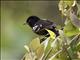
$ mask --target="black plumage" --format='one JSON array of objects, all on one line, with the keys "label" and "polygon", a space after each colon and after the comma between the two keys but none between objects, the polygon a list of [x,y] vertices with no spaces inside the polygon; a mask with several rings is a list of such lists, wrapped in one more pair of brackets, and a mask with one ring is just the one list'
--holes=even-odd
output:
[{"label": "black plumage", "polygon": [[57,29],[56,31],[56,24],[50,20],[46,20],[48,19],[44,20],[39,18],[40,17],[35,16],[31,16],[27,18],[29,19],[26,20],[26,22],[32,29],[36,34],[41,35],[48,35],[48,32],[44,29],[48,29],[52,31],[57,35],[55,36],[59,36],[59,33]]}]

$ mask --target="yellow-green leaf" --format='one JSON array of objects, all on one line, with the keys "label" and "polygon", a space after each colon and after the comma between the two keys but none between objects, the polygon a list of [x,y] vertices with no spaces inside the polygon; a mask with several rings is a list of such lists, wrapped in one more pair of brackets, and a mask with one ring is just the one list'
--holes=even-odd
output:
[{"label": "yellow-green leaf", "polygon": [[56,36],[55,33],[50,30],[46,29],[50,35],[51,40],[52,39],[55,39]]},{"label": "yellow-green leaf", "polygon": [[80,32],[80,27],[79,30]]},{"label": "yellow-green leaf", "polygon": [[34,51],[35,50],[40,46],[41,46],[40,41],[40,39],[38,38],[33,39],[30,43],[30,46],[29,44],[30,49]]},{"label": "yellow-green leaf", "polygon": [[41,46],[37,48],[35,52],[36,54],[38,59],[40,59],[42,56],[44,52],[44,45],[41,45]]}]

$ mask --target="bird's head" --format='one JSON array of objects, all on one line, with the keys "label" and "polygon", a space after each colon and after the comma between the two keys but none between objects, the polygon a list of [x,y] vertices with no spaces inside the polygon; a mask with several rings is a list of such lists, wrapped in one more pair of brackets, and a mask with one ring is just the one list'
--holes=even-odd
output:
[{"label": "bird's head", "polygon": [[26,21],[27,24],[31,27],[33,27],[36,22],[40,20],[40,18],[36,16],[32,16],[28,17],[28,19]]}]

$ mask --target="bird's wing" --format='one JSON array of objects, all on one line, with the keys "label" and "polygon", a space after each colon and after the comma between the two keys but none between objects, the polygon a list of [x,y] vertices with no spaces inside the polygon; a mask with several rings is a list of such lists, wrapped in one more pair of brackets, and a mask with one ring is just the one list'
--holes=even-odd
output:
[{"label": "bird's wing", "polygon": [[50,20],[46,20],[46,23],[49,23],[44,27],[48,29],[52,29],[56,28],[56,24]]},{"label": "bird's wing", "polygon": [[35,25],[34,24],[33,31],[39,32],[37,31],[42,31],[46,29],[54,29],[56,26],[56,24],[50,20],[42,20],[38,21]]}]

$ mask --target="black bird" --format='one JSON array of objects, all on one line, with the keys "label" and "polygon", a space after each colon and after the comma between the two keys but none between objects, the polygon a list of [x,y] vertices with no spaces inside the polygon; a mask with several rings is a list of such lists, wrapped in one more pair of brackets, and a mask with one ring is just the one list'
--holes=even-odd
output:
[{"label": "black bird", "polygon": [[49,36],[48,32],[44,29],[48,29],[54,32],[57,38],[58,35],[59,37],[59,33],[57,29],[56,31],[56,24],[55,23],[51,21],[46,19],[46,20],[38,18],[40,17],[35,16],[32,16],[28,17],[28,19],[26,21],[27,24],[32,28],[33,32],[34,32],[39,35],[43,35],[47,36],[45,35]]}]

